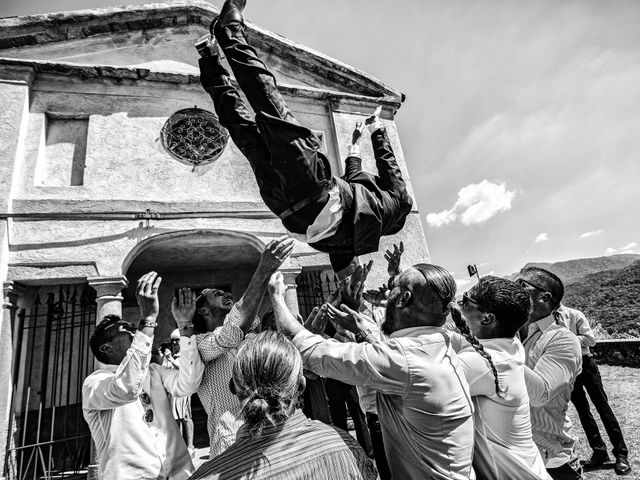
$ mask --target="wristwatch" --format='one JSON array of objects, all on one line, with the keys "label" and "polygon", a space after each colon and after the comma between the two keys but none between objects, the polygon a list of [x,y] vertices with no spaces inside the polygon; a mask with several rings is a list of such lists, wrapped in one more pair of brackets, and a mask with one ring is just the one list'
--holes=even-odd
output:
[{"label": "wristwatch", "polygon": [[140,322],[140,328],[155,328],[158,326],[157,322],[153,321],[148,321],[144,319],[141,319]]},{"label": "wristwatch", "polygon": [[355,338],[357,343],[363,343],[365,340],[367,336],[371,334],[371,330],[367,329],[365,329],[355,334]]}]

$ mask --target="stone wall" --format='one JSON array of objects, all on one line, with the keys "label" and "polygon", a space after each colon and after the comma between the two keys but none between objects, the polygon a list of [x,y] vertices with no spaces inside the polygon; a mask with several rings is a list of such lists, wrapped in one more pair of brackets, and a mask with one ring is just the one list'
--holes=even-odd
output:
[{"label": "stone wall", "polygon": [[591,350],[598,364],[604,364],[616,366],[622,366],[640,368],[640,339],[611,339],[609,340],[600,340]]}]

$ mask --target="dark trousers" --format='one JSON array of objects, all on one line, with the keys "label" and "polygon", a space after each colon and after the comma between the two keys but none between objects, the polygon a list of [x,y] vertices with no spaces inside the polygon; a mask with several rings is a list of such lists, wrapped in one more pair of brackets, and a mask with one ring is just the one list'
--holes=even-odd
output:
[{"label": "dark trousers", "polygon": [[368,412],[366,416],[375,460],[380,479],[383,480],[391,480],[391,475],[384,448],[384,444],[380,422],[377,414]]},{"label": "dark trousers", "polygon": [[357,439],[359,443],[369,456],[372,451],[371,440],[367,426],[365,416],[360,408],[358,395],[355,387],[336,380],[327,378],[325,381],[325,389],[333,425],[347,431],[347,417],[349,413],[353,421]]},{"label": "dark trousers", "polygon": [[259,58],[254,48],[248,44],[243,25],[235,22],[226,26],[216,28],[214,33],[240,87],[255,113],[254,121],[238,92],[232,85],[228,74],[217,57],[200,58],[201,83],[213,99],[215,109],[221,123],[229,132],[232,139],[248,160],[254,172],[263,201],[272,212],[281,217],[286,228],[297,233],[304,233],[327,202],[327,192],[332,184],[332,175],[328,160],[321,151],[322,144],[318,135],[297,122],[278,90],[275,78]]},{"label": "dark trousers", "polygon": [[594,452],[599,451],[606,452],[606,446],[600,434],[598,426],[591,412],[586,394],[587,392],[602,421],[613,447],[613,454],[627,456],[628,452],[620,426],[608,402],[607,394],[604,390],[600,373],[596,363],[592,356],[583,356],[582,372],[576,379],[571,399],[578,413],[589,444]]},{"label": "dark trousers", "polygon": [[574,469],[571,465],[568,463],[556,468],[547,468],[547,471],[553,480],[581,480],[582,478],[581,474]]}]

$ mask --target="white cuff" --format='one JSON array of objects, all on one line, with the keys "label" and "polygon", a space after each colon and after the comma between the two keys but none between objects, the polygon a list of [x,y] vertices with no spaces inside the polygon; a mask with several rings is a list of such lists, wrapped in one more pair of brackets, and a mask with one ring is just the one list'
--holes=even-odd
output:
[{"label": "white cuff", "polygon": [[376,120],[376,121],[368,125],[368,126],[370,133],[372,133],[379,129],[383,128],[383,126],[384,126],[380,120]]},{"label": "white cuff", "polygon": [[348,156],[356,157],[360,157],[361,153],[361,148],[359,144],[350,144],[348,150]]}]

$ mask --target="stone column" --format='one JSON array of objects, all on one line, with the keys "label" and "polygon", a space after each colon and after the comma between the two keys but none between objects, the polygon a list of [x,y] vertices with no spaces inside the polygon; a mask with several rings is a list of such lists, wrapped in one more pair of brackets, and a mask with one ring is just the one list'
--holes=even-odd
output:
[{"label": "stone column", "polygon": [[291,312],[295,315],[299,315],[299,307],[297,295],[297,289],[296,278],[301,272],[301,267],[296,269],[285,269],[281,270],[284,278],[284,282],[286,287],[285,297],[285,301],[287,305]]},{"label": "stone column", "polygon": [[[91,277],[87,278],[89,285],[94,288],[97,294],[96,302],[97,306],[97,314],[96,318],[98,323],[107,315],[117,315],[122,317],[122,302],[123,298],[121,292],[128,284],[126,277],[120,276],[115,276],[111,277]],[[90,460],[87,471],[87,480],[98,480],[98,467],[96,459],[96,452],[94,440],[91,438],[91,447]]]},{"label": "stone column", "polygon": [[[3,454],[0,458],[0,467],[2,472],[8,471],[10,477],[14,474],[15,458],[14,452],[5,456],[8,446],[14,448],[14,437],[10,434],[9,429],[13,424],[13,418],[14,413],[10,407],[12,398],[14,380],[13,375],[13,358],[14,350],[12,332],[18,307],[18,300],[24,293],[24,286],[8,280],[3,285],[3,308],[1,313],[0,334],[0,364],[5,366],[0,373],[0,411],[5,413],[0,422],[0,450]],[[5,462],[10,462],[9,468],[5,469]]]},{"label": "stone column", "polygon": [[126,287],[128,283],[126,277],[120,276],[114,276],[112,277],[91,277],[87,278],[89,285],[94,288],[97,294],[96,302],[97,304],[97,320],[98,324],[106,315],[115,315],[122,316],[122,302],[123,298],[121,293],[122,289]]}]

